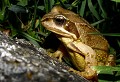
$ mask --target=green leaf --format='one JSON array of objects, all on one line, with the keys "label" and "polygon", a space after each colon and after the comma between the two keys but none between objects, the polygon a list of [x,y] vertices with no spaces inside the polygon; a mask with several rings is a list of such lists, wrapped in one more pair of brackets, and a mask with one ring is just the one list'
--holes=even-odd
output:
[{"label": "green leaf", "polygon": [[37,8],[41,10],[44,10],[44,6],[38,6]]},{"label": "green leaf", "polygon": [[[116,80],[115,73],[120,72],[120,66],[113,67],[111,66],[92,66],[92,69],[96,70],[99,75],[98,74],[98,78],[99,82],[114,82],[115,78]],[[107,75],[106,77],[104,76]],[[105,78],[104,79],[104,77],[105,77]]]},{"label": "green leaf", "polygon": [[116,2],[120,2],[120,0],[110,0]]},{"label": "green leaf", "polygon": [[28,5],[28,0],[18,0],[20,1],[16,4],[19,5],[24,6]]},{"label": "green leaf", "polygon": [[28,11],[25,7],[18,5],[12,5],[12,6],[8,8],[10,10],[16,13],[28,13]]},{"label": "green leaf", "polygon": [[95,8],[92,3],[91,0],[88,0],[88,6],[93,15],[99,20],[100,20],[100,19],[99,15],[95,9]]},{"label": "green leaf", "polygon": [[109,72],[116,71],[120,71],[120,66],[113,67],[111,66],[92,66],[92,69],[97,70],[98,74],[99,73],[103,71]]}]

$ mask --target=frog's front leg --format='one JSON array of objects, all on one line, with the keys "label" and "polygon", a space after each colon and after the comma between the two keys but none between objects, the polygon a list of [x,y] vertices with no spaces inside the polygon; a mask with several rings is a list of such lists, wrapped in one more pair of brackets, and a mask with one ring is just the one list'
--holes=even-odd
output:
[{"label": "frog's front leg", "polygon": [[[87,45],[83,43],[78,40],[79,41],[72,42],[67,45],[68,48],[73,51],[73,53],[75,56],[79,54],[80,56],[82,55],[84,57],[85,61],[85,67],[84,71],[80,72],[81,71],[74,71],[76,70],[72,71],[87,78],[88,79],[92,79],[92,78],[97,76],[96,73],[96,71],[92,69],[91,70],[91,66],[96,66],[97,64],[96,54],[94,50],[90,47]],[[80,60],[80,58],[78,63],[82,63]],[[76,66],[78,69],[82,67],[80,67]],[[77,52],[78,54],[76,54]],[[76,61],[77,63],[77,60]]]},{"label": "frog's front leg", "polygon": [[85,58],[86,65],[91,66],[96,66],[97,65],[97,61],[96,56],[97,58],[96,52],[89,46],[83,43],[78,40],[79,41],[75,41],[68,44],[67,47],[75,52],[79,53],[79,54],[84,56]]},{"label": "frog's front leg", "polygon": [[63,56],[67,54],[67,52],[64,46],[61,44],[58,48],[56,52],[54,52],[52,56],[53,58],[57,58],[59,62],[63,62],[62,61]]}]

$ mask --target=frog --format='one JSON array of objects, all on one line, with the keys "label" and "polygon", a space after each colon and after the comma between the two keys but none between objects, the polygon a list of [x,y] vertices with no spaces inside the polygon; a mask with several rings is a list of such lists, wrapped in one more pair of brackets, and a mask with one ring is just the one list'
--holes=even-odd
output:
[{"label": "frog", "polygon": [[[113,55],[109,54],[109,50],[110,46],[108,42],[105,38],[104,36],[100,35],[100,32],[84,19],[84,18],[77,14],[72,11],[69,10],[57,5],[58,6],[54,6],[51,11],[43,16],[41,20],[42,25],[48,30],[54,33],[58,39],[59,39],[61,43],[58,49],[54,54],[54,57],[58,58],[59,61],[62,62],[62,58],[67,55],[67,57],[69,57],[75,68],[76,69],[72,68],[69,70],[71,70],[79,75],[84,77],[88,79],[92,79],[97,77],[97,73],[96,70],[95,70],[90,67],[95,66],[114,66],[115,64],[115,59]],[[98,33],[99,34],[94,34],[94,33]]]}]

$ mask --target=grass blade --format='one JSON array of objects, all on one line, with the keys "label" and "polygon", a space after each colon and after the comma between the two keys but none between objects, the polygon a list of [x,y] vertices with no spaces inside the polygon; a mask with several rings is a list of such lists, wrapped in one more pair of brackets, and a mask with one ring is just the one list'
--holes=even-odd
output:
[{"label": "grass blade", "polygon": [[118,39],[117,42],[120,48],[120,41]]},{"label": "grass blade", "polygon": [[114,71],[120,71],[120,66],[113,67],[111,66],[92,66],[92,69],[97,70],[98,72],[105,71],[109,71],[107,72]]},{"label": "grass blade", "polygon": [[89,34],[100,35],[109,36],[113,36],[120,37],[120,33],[87,33]]},{"label": "grass blade", "polygon": [[[41,41],[31,36],[24,32],[21,33],[22,35],[23,36],[31,42],[38,47],[39,47],[41,46],[37,43],[40,42]],[[38,41],[38,42],[37,42],[37,41]]]},{"label": "grass blade", "polygon": [[85,0],[83,1],[82,2],[81,7],[79,12],[80,16],[82,16],[83,17],[86,5],[86,0]]},{"label": "grass blade", "polygon": [[103,20],[100,20],[96,22],[91,24],[92,26],[96,26],[97,24],[101,24],[100,23],[105,21],[105,19],[101,19]]},{"label": "grass blade", "polygon": [[120,0],[110,0],[116,2],[120,2]]},{"label": "grass blade", "polygon": [[91,0],[88,0],[88,6],[93,15],[99,20],[100,20],[100,19],[99,15],[95,9],[95,8],[92,3]]},{"label": "grass blade", "polygon": [[100,8],[101,9],[103,18],[107,18],[107,15],[103,8],[102,4],[102,0],[97,0]]}]

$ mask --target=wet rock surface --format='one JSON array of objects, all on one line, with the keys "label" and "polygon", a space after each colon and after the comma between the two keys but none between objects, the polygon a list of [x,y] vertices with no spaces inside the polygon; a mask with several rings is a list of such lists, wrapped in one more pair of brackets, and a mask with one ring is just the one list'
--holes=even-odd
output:
[{"label": "wet rock surface", "polygon": [[46,54],[45,50],[41,48],[37,48],[28,42],[24,40],[13,40],[10,38],[4,35],[0,32],[0,82],[88,82],[87,80],[82,77],[76,75],[67,71],[67,70],[69,67],[62,63],[60,63],[57,61],[51,58]]}]

